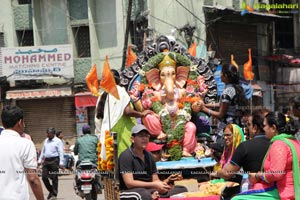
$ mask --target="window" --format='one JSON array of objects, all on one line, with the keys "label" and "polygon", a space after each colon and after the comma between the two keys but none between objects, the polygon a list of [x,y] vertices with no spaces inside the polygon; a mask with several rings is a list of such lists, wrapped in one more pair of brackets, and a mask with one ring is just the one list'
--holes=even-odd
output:
[{"label": "window", "polygon": [[34,46],[33,31],[31,30],[18,30],[17,32],[16,30],[18,41],[19,46]]},{"label": "window", "polygon": [[107,1],[97,1],[96,5],[95,6],[95,10],[97,11],[95,14],[95,19],[94,19],[97,36],[98,41],[101,49],[106,48],[116,47],[117,45],[117,23],[116,4],[116,0],[110,0],[108,4]]},{"label": "window", "polygon": [[84,19],[88,19],[88,4],[86,0],[68,0],[68,7],[70,15],[70,20],[77,20]]},{"label": "window", "polygon": [[275,22],[275,32],[276,48],[285,48],[290,49],[294,48],[294,37],[293,22],[293,18],[289,18],[291,19],[282,19]]},{"label": "window", "polygon": [[31,0],[18,0],[18,2],[20,5],[23,4],[31,4]]},{"label": "window", "polygon": [[79,58],[84,57],[89,57],[91,56],[90,49],[90,44],[89,27],[87,26],[81,26],[77,27],[73,27],[73,30],[74,38],[77,50],[78,56]]},{"label": "window", "polygon": [[[4,33],[2,32],[0,32],[0,47],[4,47]],[[0,65],[0,76],[3,76],[2,65]],[[2,53],[0,48],[0,63],[2,63]],[[4,85],[2,81],[2,77],[0,77],[0,84],[2,88],[3,86]],[[0,101],[3,99],[1,94],[1,90],[0,93]]]},{"label": "window", "polygon": [[4,47],[4,33],[0,32],[0,47]]}]

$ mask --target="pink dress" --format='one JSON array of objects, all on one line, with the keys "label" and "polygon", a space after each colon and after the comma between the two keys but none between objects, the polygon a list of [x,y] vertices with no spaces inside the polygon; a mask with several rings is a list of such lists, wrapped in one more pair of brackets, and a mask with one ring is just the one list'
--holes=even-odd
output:
[{"label": "pink dress", "polygon": [[[185,126],[185,130],[184,137],[182,145],[183,151],[185,151],[189,153],[193,153],[195,149],[197,142],[195,134],[196,134],[196,126],[191,122],[187,122]],[[159,118],[154,115],[149,115],[151,114],[147,115],[143,118],[143,123],[150,132],[152,136],[157,137],[160,133],[162,130],[162,126]]]},{"label": "pink dress", "polygon": [[[281,140],[276,140],[271,146],[264,163],[265,179],[270,183],[277,182],[277,186],[278,190],[281,200],[288,200],[295,199],[294,194],[294,186],[292,166],[292,154],[290,149],[288,145]],[[298,140],[290,140],[296,149],[299,161],[300,166],[300,146]]]}]

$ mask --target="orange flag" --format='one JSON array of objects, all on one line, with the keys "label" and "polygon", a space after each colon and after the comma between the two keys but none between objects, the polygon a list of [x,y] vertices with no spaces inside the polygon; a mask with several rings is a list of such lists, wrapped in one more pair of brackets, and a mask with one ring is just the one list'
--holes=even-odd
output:
[{"label": "orange flag", "polygon": [[254,76],[254,73],[252,71],[252,59],[251,52],[251,48],[249,48],[248,51],[248,60],[244,65],[244,76],[246,80],[253,80]]},{"label": "orange flag", "polygon": [[100,82],[100,88],[107,92],[108,93],[112,95],[117,99],[119,100],[120,99],[119,96],[116,83],[113,75],[110,69],[110,67],[108,62],[108,58],[106,55],[106,58],[103,69],[102,78]]},{"label": "orange flag", "polygon": [[239,66],[238,65],[234,59],[234,55],[232,53],[231,55],[231,64],[237,68],[237,70],[239,70]]},{"label": "orange flag", "polygon": [[127,56],[126,68],[127,67],[128,67],[134,63],[137,59],[137,56],[136,55],[132,50],[130,46],[131,45],[128,45]]},{"label": "orange flag", "polygon": [[96,96],[100,96],[100,94],[98,90],[99,89],[98,80],[96,65],[97,64],[94,64],[90,71],[87,75],[85,79],[86,82],[88,87],[92,94],[92,95]]},{"label": "orange flag", "polygon": [[197,44],[195,43],[193,43],[189,49],[188,50],[188,51],[190,54],[191,55],[194,57],[196,56],[196,52]]}]

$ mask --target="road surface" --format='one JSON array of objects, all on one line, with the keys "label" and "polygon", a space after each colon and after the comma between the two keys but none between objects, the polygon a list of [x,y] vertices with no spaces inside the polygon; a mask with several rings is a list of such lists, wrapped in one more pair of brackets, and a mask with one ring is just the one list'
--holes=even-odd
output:
[{"label": "road surface", "polygon": [[[59,182],[58,195],[57,200],[79,200],[82,198],[75,194],[75,190],[73,188],[74,174],[70,174],[72,175],[67,175],[59,176]],[[43,183],[41,178],[40,178],[43,188],[44,195],[45,199],[46,200],[49,193],[45,187]],[[104,191],[103,194],[99,194],[98,196],[98,200],[105,200],[104,195]],[[35,200],[35,198],[30,188],[30,200]]]}]

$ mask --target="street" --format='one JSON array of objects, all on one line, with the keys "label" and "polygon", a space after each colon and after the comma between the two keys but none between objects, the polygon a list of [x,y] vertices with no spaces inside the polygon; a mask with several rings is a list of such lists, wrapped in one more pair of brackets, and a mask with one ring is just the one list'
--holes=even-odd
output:
[{"label": "street", "polygon": [[[81,199],[80,197],[75,194],[75,190],[73,188],[74,175],[73,174],[69,175],[59,176],[59,181],[58,196],[57,200],[68,200]],[[40,179],[43,187],[43,192],[46,200],[49,193],[45,187],[43,183],[41,177]],[[104,200],[104,190],[103,193],[98,195],[98,200]],[[35,198],[30,188],[30,200],[35,200]]]}]

